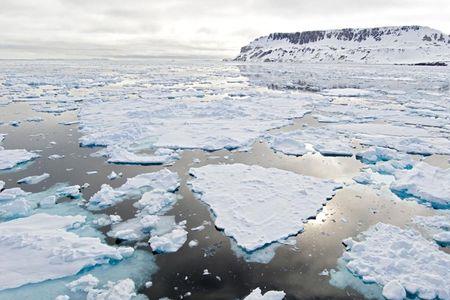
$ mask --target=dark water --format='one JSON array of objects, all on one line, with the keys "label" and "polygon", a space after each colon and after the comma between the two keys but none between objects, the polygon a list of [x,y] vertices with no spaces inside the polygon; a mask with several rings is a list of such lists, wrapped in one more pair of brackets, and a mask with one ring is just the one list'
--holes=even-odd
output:
[{"label": "dark water", "polygon": [[[241,299],[258,286],[264,291],[272,289],[285,291],[288,299],[359,299],[364,297],[351,289],[341,290],[329,284],[329,277],[318,275],[322,270],[335,268],[338,259],[343,253],[342,239],[355,236],[377,222],[381,221],[400,226],[407,224],[413,215],[432,214],[431,210],[414,202],[395,201],[387,194],[362,186],[344,186],[316,217],[306,224],[304,232],[296,236],[296,245],[283,245],[276,250],[276,255],[268,264],[248,263],[242,258],[238,258],[230,247],[230,239],[212,225],[207,225],[203,231],[189,231],[188,240],[197,239],[200,245],[190,248],[187,243],[175,253],[155,254],[159,269],[152,277],[153,287],[139,290],[153,299],[164,297],[179,299],[188,292],[192,294],[189,299]],[[71,184],[91,184],[83,192],[83,196],[87,199],[98,190],[104,182],[116,187],[124,183],[126,179],[141,173],[160,170],[162,166],[115,165],[106,163],[104,159],[89,156],[99,149],[79,147],[77,125],[62,126],[59,122],[76,120],[76,112],[66,112],[59,116],[33,112],[26,104],[16,103],[0,108],[0,121],[23,120],[31,116],[42,116],[44,122],[22,122],[19,127],[0,125],[0,133],[8,133],[2,145],[8,149],[24,148],[28,150],[41,150],[41,157],[22,170],[0,173],[0,180],[6,181],[6,188],[16,187],[17,180],[30,175],[39,175],[46,171],[52,176],[39,184],[21,186],[25,191],[36,192],[46,189],[59,182],[67,182]],[[263,143],[257,142],[250,152],[240,152],[219,151],[211,153],[200,151],[184,151],[181,159],[168,168],[178,173],[182,179],[181,186],[178,192],[182,197],[168,214],[176,216],[177,221],[187,220],[187,228],[199,226],[205,221],[212,221],[208,207],[195,198],[187,185],[189,168],[210,164],[239,162],[283,169],[302,174],[333,179],[349,183],[363,165],[355,159],[348,157],[325,157],[318,155],[306,155],[302,157],[290,157],[275,153]],[[105,212],[117,213],[125,219],[133,217],[134,209],[131,201],[125,201]],[[110,182],[106,177],[111,171],[122,172],[124,177]],[[449,163],[447,158],[431,157],[430,161],[436,164]],[[52,154],[64,154],[64,159],[50,160],[46,158]],[[191,161],[195,158],[201,159],[201,163],[195,164]],[[113,239],[106,239],[111,244],[119,243]],[[204,269],[208,269],[211,275],[203,275]],[[302,122],[312,122],[307,116]],[[87,171],[99,171],[88,176]],[[140,248],[152,251],[148,246]]]}]

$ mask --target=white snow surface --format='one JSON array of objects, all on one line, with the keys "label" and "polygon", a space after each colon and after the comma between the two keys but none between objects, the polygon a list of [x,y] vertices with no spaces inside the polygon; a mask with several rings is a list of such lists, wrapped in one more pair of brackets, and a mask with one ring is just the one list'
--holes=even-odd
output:
[{"label": "white snow surface", "polygon": [[286,294],[282,291],[268,291],[265,293],[263,295],[260,288],[255,288],[249,295],[244,298],[244,300],[279,300],[284,299],[284,298]]},{"label": "white snow surface", "polygon": [[210,207],[215,217],[215,225],[219,228],[223,229],[226,235],[234,238],[240,247],[248,251],[253,251],[266,245],[286,238],[303,230],[303,224],[309,218],[315,216],[322,207],[341,185],[335,182],[297,174],[291,172],[273,168],[265,168],[255,165],[234,164],[230,165],[208,165],[203,167],[190,169],[190,174],[194,176],[190,183],[194,192],[198,194],[199,198]]},{"label": "white snow surface", "polygon": [[79,295],[83,295],[84,298],[88,300],[128,300],[132,299],[137,296],[135,289],[135,283],[129,278],[123,279],[116,282],[109,281],[103,286],[99,287],[99,281],[94,275],[88,274],[74,281],[70,282],[67,286],[72,292],[76,292],[78,296]]},{"label": "white snow surface", "polygon": [[132,253],[134,249],[125,247],[115,248],[102,243],[99,238],[81,237],[69,230],[74,227],[85,222],[85,216],[62,216],[43,214],[36,214],[31,216],[6,222],[0,224],[0,268],[1,273],[9,276],[0,276],[0,290],[18,287],[26,284],[40,282],[46,280],[59,278],[75,274],[86,267],[106,263],[111,260],[120,260]]},{"label": "white snow surface", "polygon": [[166,169],[164,169],[156,172],[141,174],[127,179],[126,183],[118,188],[114,189],[108,184],[103,184],[100,190],[89,199],[88,208],[94,210],[103,209],[114,205],[128,198],[139,197],[147,191],[156,190],[161,190],[169,192],[175,191],[179,186],[179,178],[177,174]]},{"label": "white snow surface", "polygon": [[446,208],[450,207],[450,169],[444,169],[430,165],[424,162],[420,162],[414,166],[412,170],[401,170],[395,173],[396,180],[390,186],[391,190],[399,194],[404,194],[415,198],[421,202],[428,203],[437,208]]},{"label": "white snow surface", "polygon": [[22,149],[4,149],[0,146],[0,170],[12,169],[13,168],[20,164],[24,163],[37,158],[39,155],[35,153],[27,151],[28,150]]},{"label": "white snow surface", "polygon": [[417,296],[422,299],[450,299],[450,279],[448,272],[450,265],[450,255],[440,250],[436,243],[426,239],[417,232],[410,229],[402,229],[395,226],[382,223],[378,223],[359,236],[359,241],[348,239],[343,241],[348,247],[343,257],[349,270],[356,275],[361,277],[364,282],[377,284],[384,287],[382,293],[390,299],[401,299],[400,296],[405,295],[403,289],[409,293]]}]

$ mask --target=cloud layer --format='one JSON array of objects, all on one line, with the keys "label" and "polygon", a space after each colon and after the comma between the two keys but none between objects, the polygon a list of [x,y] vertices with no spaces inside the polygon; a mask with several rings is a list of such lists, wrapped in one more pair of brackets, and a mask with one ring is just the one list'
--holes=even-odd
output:
[{"label": "cloud layer", "polygon": [[0,58],[51,58],[147,56],[198,56],[231,57],[238,53],[240,47],[256,37],[273,32],[284,32],[351,27],[365,27],[395,25],[425,25],[450,33],[450,0],[339,0],[220,0],[94,0],[1,0],[0,7]]}]

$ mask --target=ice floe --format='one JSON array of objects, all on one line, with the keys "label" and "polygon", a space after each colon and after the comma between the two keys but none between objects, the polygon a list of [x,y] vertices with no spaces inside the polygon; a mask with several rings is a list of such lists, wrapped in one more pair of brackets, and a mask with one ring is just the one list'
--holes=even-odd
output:
[{"label": "ice floe", "polygon": [[30,161],[39,157],[39,155],[35,153],[22,149],[3,149],[0,145],[0,170],[12,169],[23,163]]},{"label": "ice floe", "polygon": [[396,180],[391,184],[390,189],[402,198],[409,198],[411,197],[422,203],[429,204],[435,208],[448,208],[450,205],[450,185],[448,184],[450,181],[450,169],[444,169],[430,165],[425,162],[419,162],[410,170],[401,170],[395,173]]},{"label": "ice floe", "polygon": [[44,173],[40,175],[30,176],[23,178],[17,181],[17,183],[22,184],[36,184],[40,182],[45,180],[50,177],[50,174],[46,173]]},{"label": "ice floe", "polygon": [[402,229],[395,226],[382,223],[378,223],[359,236],[359,242],[352,239],[343,240],[348,249],[343,256],[347,268],[355,275],[362,278],[364,283],[375,283],[383,287],[383,295],[389,299],[397,299],[408,294],[424,299],[450,299],[450,279],[448,273],[450,266],[450,255],[440,250],[437,244],[424,238],[416,231],[409,229]]},{"label": "ice floe", "polygon": [[2,254],[0,268],[3,274],[10,274],[0,278],[0,290],[15,288],[26,284],[40,282],[46,280],[59,278],[75,274],[87,267],[105,263],[111,260],[120,260],[133,253],[133,249],[123,247],[115,248],[102,243],[100,239],[89,237],[81,237],[69,229],[75,228],[86,221],[84,216],[60,216],[44,214],[36,214],[28,217],[0,223],[0,246]]},{"label": "ice floe", "polygon": [[177,174],[165,169],[156,172],[140,174],[132,178],[128,178],[125,184],[124,184],[118,188],[114,189],[107,184],[103,184],[100,190],[91,197],[88,202],[88,208],[94,210],[103,209],[114,205],[126,199],[138,197],[145,193],[146,191],[157,190],[161,190],[171,192],[176,190],[179,186],[179,178]]},{"label": "ice floe", "polygon": [[260,288],[255,288],[249,295],[244,298],[244,300],[279,300],[284,299],[284,298],[286,294],[282,291],[267,291],[266,293],[262,294],[262,292]]},{"label": "ice floe", "polygon": [[450,213],[447,211],[443,211],[439,213],[441,214],[430,216],[417,216],[413,218],[413,222],[419,225],[430,233],[434,240],[439,244],[443,246],[450,246]]},{"label": "ice floe", "polygon": [[195,177],[190,182],[193,192],[210,207],[215,217],[215,225],[219,228],[223,229],[226,235],[234,238],[240,247],[248,251],[253,251],[266,245],[286,238],[303,230],[303,226],[307,219],[315,216],[322,207],[334,194],[336,189],[341,188],[340,184],[330,180],[324,180],[274,168],[265,168],[255,165],[234,164],[230,165],[208,165],[203,167],[190,169],[190,174]]}]

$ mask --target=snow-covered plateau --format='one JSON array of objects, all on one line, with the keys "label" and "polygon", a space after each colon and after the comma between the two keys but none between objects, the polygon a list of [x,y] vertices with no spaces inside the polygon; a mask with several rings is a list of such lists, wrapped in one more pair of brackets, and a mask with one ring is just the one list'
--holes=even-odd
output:
[{"label": "snow-covered plateau", "polygon": [[420,26],[395,26],[391,27],[353,28],[297,32],[293,33],[272,33],[267,36],[259,37],[247,45],[241,48],[240,54],[234,59],[235,61],[294,62],[337,63],[391,64],[445,64],[450,61],[450,36],[432,28]]}]

